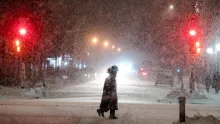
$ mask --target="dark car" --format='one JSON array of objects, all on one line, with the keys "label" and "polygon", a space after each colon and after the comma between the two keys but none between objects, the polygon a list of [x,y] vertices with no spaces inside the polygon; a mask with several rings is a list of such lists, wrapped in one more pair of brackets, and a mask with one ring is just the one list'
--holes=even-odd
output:
[{"label": "dark car", "polygon": [[172,71],[166,70],[160,70],[157,74],[156,76],[155,85],[161,84],[168,85],[172,86],[173,88],[174,84],[174,79]]}]

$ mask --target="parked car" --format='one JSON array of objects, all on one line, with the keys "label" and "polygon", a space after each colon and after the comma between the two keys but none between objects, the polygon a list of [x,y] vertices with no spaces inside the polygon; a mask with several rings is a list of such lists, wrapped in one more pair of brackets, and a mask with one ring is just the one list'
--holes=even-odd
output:
[{"label": "parked car", "polygon": [[172,86],[173,88],[174,84],[174,78],[173,74],[171,70],[160,70],[157,74],[156,76],[155,85],[161,84],[168,85]]}]

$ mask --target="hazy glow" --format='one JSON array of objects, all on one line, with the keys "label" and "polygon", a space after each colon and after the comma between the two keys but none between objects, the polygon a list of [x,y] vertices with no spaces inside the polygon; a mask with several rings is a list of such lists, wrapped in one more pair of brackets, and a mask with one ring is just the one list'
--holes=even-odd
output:
[{"label": "hazy glow", "polygon": [[207,53],[209,54],[213,54],[213,49],[211,48],[207,48]]},{"label": "hazy glow", "polygon": [[104,43],[105,48],[106,46],[107,48],[109,44],[106,40]]},{"label": "hazy glow", "polygon": [[173,10],[174,9],[174,5],[171,4],[169,7],[170,10]]},{"label": "hazy glow", "polygon": [[99,42],[98,41],[98,39],[97,38],[93,38],[92,42],[95,43]]}]

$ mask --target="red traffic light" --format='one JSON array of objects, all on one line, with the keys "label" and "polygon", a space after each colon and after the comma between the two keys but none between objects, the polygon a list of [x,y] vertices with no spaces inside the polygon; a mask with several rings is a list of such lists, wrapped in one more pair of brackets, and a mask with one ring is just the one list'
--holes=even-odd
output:
[{"label": "red traffic light", "polygon": [[20,35],[26,35],[27,32],[25,28],[21,28],[19,31]]},{"label": "red traffic light", "polygon": [[196,35],[196,31],[194,30],[190,30],[189,33],[191,36],[195,36]]}]

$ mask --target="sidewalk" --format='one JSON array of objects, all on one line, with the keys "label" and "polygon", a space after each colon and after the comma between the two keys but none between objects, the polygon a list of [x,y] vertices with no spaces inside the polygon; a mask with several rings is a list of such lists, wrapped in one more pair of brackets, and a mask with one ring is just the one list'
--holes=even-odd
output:
[{"label": "sidewalk", "polygon": [[[44,100],[38,99],[40,100],[16,100],[0,101],[0,124],[40,124],[44,123],[49,124],[171,124],[173,122],[178,120],[178,111],[179,107],[178,104],[119,104],[119,111],[116,111],[116,115],[120,118],[117,120],[108,120],[109,112],[105,114],[107,118],[100,118],[96,112],[97,107],[98,108],[99,104],[95,103],[80,103],[74,102],[63,99]],[[203,116],[212,115],[216,117],[220,117],[220,106],[191,105],[186,104],[186,116],[192,116],[196,114],[205,115]]]}]

